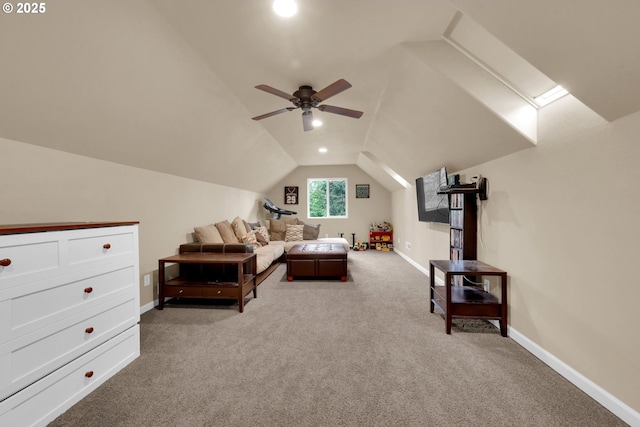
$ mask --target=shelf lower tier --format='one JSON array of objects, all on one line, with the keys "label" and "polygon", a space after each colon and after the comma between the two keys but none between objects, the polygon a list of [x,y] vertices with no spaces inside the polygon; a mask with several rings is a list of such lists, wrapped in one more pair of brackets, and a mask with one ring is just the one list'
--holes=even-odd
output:
[{"label": "shelf lower tier", "polygon": [[[451,317],[458,318],[500,319],[501,319],[501,304],[495,296],[487,292],[466,286],[451,286]],[[446,314],[447,303],[445,286],[434,286],[432,303],[442,312]]]},{"label": "shelf lower tier", "polygon": [[[163,288],[164,293],[164,297],[199,298],[237,298],[239,295],[238,282],[222,281],[197,281],[179,277],[167,281]],[[244,275],[244,295],[252,290],[253,286],[254,275]]]}]

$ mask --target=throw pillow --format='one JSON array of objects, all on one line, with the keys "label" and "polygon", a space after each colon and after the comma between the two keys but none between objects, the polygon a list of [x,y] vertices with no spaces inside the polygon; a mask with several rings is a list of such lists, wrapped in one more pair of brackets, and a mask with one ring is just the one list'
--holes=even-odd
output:
[{"label": "throw pillow", "polygon": [[221,222],[216,223],[215,225],[220,234],[222,238],[224,243],[240,243],[236,236],[230,223],[226,220]]},{"label": "throw pillow", "polygon": [[198,242],[203,243],[224,243],[224,242],[218,230],[214,224],[209,225],[200,227],[194,227],[194,229]]},{"label": "throw pillow", "polygon": [[307,224],[299,220],[298,219],[298,224],[304,225],[303,234],[303,239],[306,240],[317,240],[319,235],[320,229],[320,224],[313,225],[309,224]]},{"label": "throw pillow", "polygon": [[286,224],[285,242],[296,241],[303,241],[303,233],[304,225]]},{"label": "throw pillow", "polygon": [[252,232],[247,233],[243,239],[241,241],[242,243],[251,244],[255,247],[253,248],[258,248],[262,246],[257,239],[256,232],[254,231],[250,231]]},{"label": "throw pillow", "polygon": [[286,225],[289,224],[293,224],[293,225],[297,224],[297,219],[270,219],[270,226],[269,228],[270,240],[277,241],[285,241]]},{"label": "throw pillow", "polygon": [[261,246],[265,246],[268,245],[268,241],[267,238],[265,238],[263,234],[257,230],[255,230],[251,231],[254,232],[256,239],[260,244]]},{"label": "throw pillow", "polygon": [[265,226],[259,226],[255,228],[255,231],[263,237],[266,242],[269,242],[269,232]]},{"label": "throw pillow", "polygon": [[243,220],[241,218],[237,217],[236,217],[231,224],[234,233],[238,240],[238,241],[242,242],[245,237],[247,234],[247,230]]}]

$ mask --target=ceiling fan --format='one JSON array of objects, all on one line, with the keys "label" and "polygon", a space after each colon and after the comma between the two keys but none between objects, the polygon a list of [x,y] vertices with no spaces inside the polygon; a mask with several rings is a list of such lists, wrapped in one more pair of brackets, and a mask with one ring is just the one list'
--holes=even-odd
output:
[{"label": "ceiling fan", "polygon": [[340,79],[323,89],[317,92],[310,86],[306,85],[301,86],[292,95],[264,84],[254,86],[256,88],[288,100],[293,103],[294,107],[288,107],[258,116],[251,118],[254,120],[261,120],[279,114],[300,108],[302,111],[303,128],[305,132],[314,129],[313,123],[313,115],[311,109],[316,108],[321,111],[327,112],[354,118],[360,118],[364,112],[324,104],[319,106],[319,104],[329,98],[353,86],[344,79]]}]

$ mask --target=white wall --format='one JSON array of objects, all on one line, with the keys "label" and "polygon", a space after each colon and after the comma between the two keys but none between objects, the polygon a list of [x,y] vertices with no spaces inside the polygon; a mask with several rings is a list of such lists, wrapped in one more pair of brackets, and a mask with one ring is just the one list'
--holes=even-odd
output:
[{"label": "white wall", "polygon": [[262,196],[255,193],[117,164],[0,138],[0,201],[0,224],[73,221],[139,221],[140,275],[153,274],[153,287],[141,287],[141,304],[145,305],[157,298],[157,259],[176,253],[179,245],[192,239],[193,227],[239,216],[248,220],[257,220]]},{"label": "white wall", "polygon": [[[295,216],[303,221],[313,224],[321,224],[320,236],[324,237],[326,233],[331,237],[337,237],[341,232],[348,241],[352,243],[352,233],[356,233],[356,239],[363,241],[368,241],[369,224],[373,222],[391,221],[391,193],[358,167],[353,165],[338,165],[336,166],[300,166],[273,187],[267,196],[273,203],[282,208],[298,212]],[[348,219],[308,219],[307,214],[307,192],[306,187],[308,178],[348,178]],[[299,205],[284,205],[284,186],[299,186]],[[370,184],[370,198],[355,198],[355,184]]]},{"label": "white wall", "polygon": [[[640,343],[638,336],[640,289],[637,271],[640,235],[640,197],[636,188],[640,178],[638,136],[640,132],[640,112],[612,123],[603,122],[572,132],[565,122],[561,132],[541,131],[547,138],[537,146],[460,172],[465,179],[480,174],[489,179],[489,199],[479,206],[478,258],[507,271],[509,276],[509,323],[512,328],[636,411],[640,411]],[[415,188],[393,192],[393,218],[398,239],[412,241],[411,251],[403,243],[395,245],[405,254],[426,269],[430,259],[448,259],[448,228],[417,223]]]}]

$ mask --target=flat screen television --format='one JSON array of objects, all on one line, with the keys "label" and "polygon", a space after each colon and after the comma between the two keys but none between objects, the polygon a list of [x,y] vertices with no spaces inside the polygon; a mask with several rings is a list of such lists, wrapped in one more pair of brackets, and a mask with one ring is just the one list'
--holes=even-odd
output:
[{"label": "flat screen television", "polygon": [[417,204],[419,221],[426,222],[449,223],[449,201],[447,194],[436,194],[442,189],[446,189],[448,185],[448,177],[445,166],[442,168],[416,179]]}]

